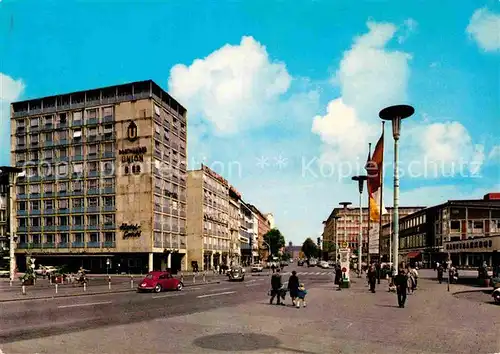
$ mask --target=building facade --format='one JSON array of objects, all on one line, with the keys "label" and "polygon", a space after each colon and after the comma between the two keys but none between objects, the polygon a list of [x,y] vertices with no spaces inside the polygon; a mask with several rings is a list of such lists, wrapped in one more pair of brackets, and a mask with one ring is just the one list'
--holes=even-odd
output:
[{"label": "building facade", "polygon": [[241,264],[241,242],[245,242],[248,243],[248,239],[240,236],[241,205],[241,195],[234,187],[230,186],[229,191],[229,225],[231,241],[230,242],[230,264]]},{"label": "building facade", "polygon": [[[488,266],[500,265],[500,198],[491,198],[486,195],[484,199],[474,200],[451,200],[439,205],[428,208],[400,219],[400,233],[399,237],[400,261],[413,262],[420,261],[430,268],[436,261],[442,263],[450,259],[453,264],[462,268],[473,267],[478,267],[486,262]],[[384,226],[384,245],[390,244],[389,237],[392,233],[393,223]]]},{"label": "building facade", "polygon": [[263,237],[265,234],[271,230],[270,223],[266,215],[259,210],[256,206],[252,205],[250,206],[252,211],[255,216],[256,224],[257,225],[256,230],[258,250],[258,254],[257,256],[259,261],[263,260],[267,261],[270,254],[267,245],[265,245]]},{"label": "building facade", "polygon": [[276,227],[274,216],[272,213],[266,213],[265,216],[269,224],[270,229],[272,229]]},{"label": "building facade", "polygon": [[199,269],[208,270],[214,269],[223,264],[229,265],[229,257],[231,241],[231,235],[229,223],[229,184],[227,180],[203,164],[199,170],[188,171],[188,258],[189,264],[193,265],[193,262],[197,262]]},{"label": "building facade", "polygon": [[[359,229],[360,217],[359,208],[351,207],[344,211],[344,208],[334,208],[328,218],[323,222],[324,228],[322,236],[323,238],[323,249],[329,249],[334,251],[329,253],[329,258],[334,255],[335,245],[335,236],[337,236],[337,247],[341,248],[343,243],[346,242],[348,246],[353,252],[357,252],[359,245]],[[368,251],[368,208],[362,208],[362,215],[363,253],[366,255]],[[424,208],[419,206],[399,207],[399,213],[400,217],[413,213]],[[392,214],[392,208],[386,208],[389,213],[382,215],[382,225],[388,223]],[[370,228],[373,230],[378,228],[378,222],[371,222]]]},{"label": "building facade", "polygon": [[176,270],[186,267],[186,158],[187,110],[151,80],[18,102],[11,104],[11,138],[12,164],[26,170],[26,178],[18,178],[16,194],[16,211],[18,243],[16,252],[20,269],[27,252],[44,264],[69,266],[73,268],[81,266],[94,272],[110,271],[115,272],[145,272],[149,270],[170,268]]},{"label": "building facade", "polygon": [[[0,254],[1,254],[9,249],[9,215],[8,200],[9,186],[8,175],[0,175]],[[0,259],[0,265],[3,265],[3,263]]]},{"label": "building facade", "polygon": [[251,265],[254,261],[254,256],[253,249],[256,243],[254,239],[254,216],[250,208],[247,203],[240,199],[240,229],[239,233],[240,245],[242,260],[242,264]]}]

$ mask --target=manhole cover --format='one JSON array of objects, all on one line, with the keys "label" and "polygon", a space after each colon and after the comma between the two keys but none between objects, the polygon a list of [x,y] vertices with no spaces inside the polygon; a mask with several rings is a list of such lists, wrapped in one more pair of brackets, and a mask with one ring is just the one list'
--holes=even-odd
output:
[{"label": "manhole cover", "polygon": [[254,333],[223,333],[201,337],[194,340],[193,344],[201,348],[232,352],[243,351],[249,351],[260,350],[278,347],[281,343],[278,339],[272,336]]}]

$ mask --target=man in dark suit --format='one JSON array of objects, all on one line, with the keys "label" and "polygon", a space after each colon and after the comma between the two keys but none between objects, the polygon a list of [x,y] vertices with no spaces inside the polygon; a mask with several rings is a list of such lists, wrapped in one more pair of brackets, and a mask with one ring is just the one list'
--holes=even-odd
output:
[{"label": "man in dark suit", "polygon": [[406,299],[407,293],[408,279],[404,269],[400,268],[398,273],[395,277],[394,280],[394,284],[396,285],[398,301],[399,308],[404,308],[405,306]]}]

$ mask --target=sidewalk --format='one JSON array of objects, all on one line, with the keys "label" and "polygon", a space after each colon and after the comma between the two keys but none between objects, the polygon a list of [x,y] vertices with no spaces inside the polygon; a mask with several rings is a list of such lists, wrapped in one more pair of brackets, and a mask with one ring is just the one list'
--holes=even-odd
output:
[{"label": "sidewalk", "polygon": [[[139,283],[142,279],[137,278],[132,284],[128,281],[124,281],[117,283],[112,281],[110,290],[108,283],[96,285],[92,279],[86,288],[82,286],[64,285],[58,284],[57,289],[57,294],[55,284],[51,285],[46,285],[42,287],[38,285],[30,286],[25,287],[26,294],[22,295],[22,287],[19,283],[8,288],[0,288],[0,302],[20,301],[31,300],[48,299],[56,297],[61,297],[84,296],[117,293],[135,292]],[[204,282],[200,279],[195,282],[184,280],[184,287],[188,287],[213,284],[219,283],[221,279],[215,279],[211,278]]]}]

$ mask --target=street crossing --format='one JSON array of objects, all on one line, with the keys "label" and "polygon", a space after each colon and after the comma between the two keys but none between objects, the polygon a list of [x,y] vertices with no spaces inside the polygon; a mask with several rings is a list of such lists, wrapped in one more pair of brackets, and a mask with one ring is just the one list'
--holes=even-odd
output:
[{"label": "street crossing", "polygon": [[[328,271],[314,272],[297,272],[297,275],[333,275],[334,273],[333,269],[332,271]],[[282,275],[291,275],[291,272],[283,272]]]}]

